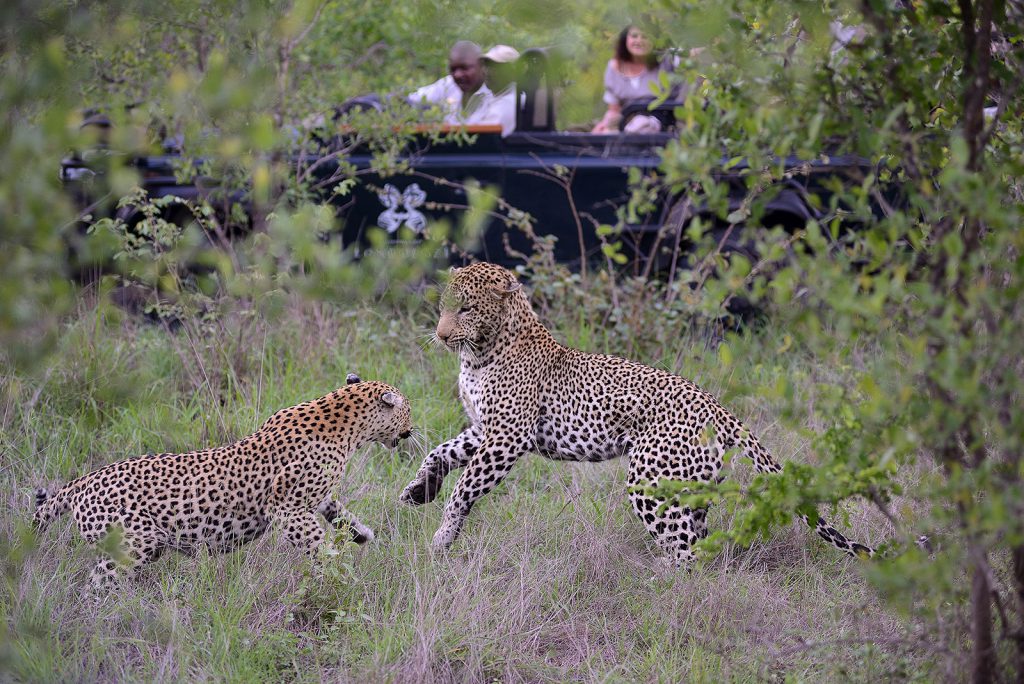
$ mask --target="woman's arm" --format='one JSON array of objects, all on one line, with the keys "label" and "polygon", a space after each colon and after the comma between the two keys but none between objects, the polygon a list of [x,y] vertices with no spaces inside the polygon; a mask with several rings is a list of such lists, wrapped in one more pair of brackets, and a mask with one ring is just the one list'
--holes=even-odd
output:
[{"label": "woman's arm", "polygon": [[608,62],[604,76],[605,93],[603,99],[607,106],[607,110],[602,118],[592,129],[591,133],[610,133],[617,132],[622,109],[621,102],[614,92],[615,88],[616,76],[618,72],[617,60],[613,59]]},{"label": "woman's arm", "polygon": [[620,104],[616,103],[614,104],[609,104],[606,112],[600,121],[594,127],[591,132],[594,133],[613,133],[618,132],[618,124],[621,117],[622,108]]}]

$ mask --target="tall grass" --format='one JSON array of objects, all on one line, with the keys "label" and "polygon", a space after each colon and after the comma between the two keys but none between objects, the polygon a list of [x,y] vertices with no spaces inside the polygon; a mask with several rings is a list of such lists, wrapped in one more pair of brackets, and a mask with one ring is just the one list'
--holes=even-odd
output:
[{"label": "tall grass", "polygon": [[[34,487],[54,485],[108,462],[146,452],[181,451],[232,441],[252,431],[275,410],[322,394],[344,383],[348,371],[397,385],[413,402],[414,420],[432,446],[461,430],[464,421],[456,395],[457,364],[453,356],[420,343],[433,324],[431,311],[389,315],[298,302],[271,322],[249,312],[171,327],[124,317],[116,310],[88,303],[68,322],[59,351],[38,375],[3,377],[0,491],[0,532],[7,583],[2,595],[0,678],[22,681],[521,681],[928,680],[937,675],[935,654],[915,636],[915,626],[883,605],[863,579],[859,562],[846,559],[796,524],[747,549],[732,548],[690,573],[670,571],[630,510],[624,491],[625,461],[570,465],[527,456],[500,487],[475,507],[463,535],[447,556],[432,555],[429,545],[455,474],[433,505],[401,508],[396,497],[425,454],[367,449],[352,459],[339,495],[378,535],[365,549],[349,545],[322,566],[312,566],[276,532],[228,555],[166,556],[98,603],[87,592],[92,555],[65,519],[35,541],[26,531]],[[769,400],[740,392],[747,375],[786,375],[805,399],[812,428],[815,383],[845,381],[841,367],[825,371],[796,356],[778,357],[771,328],[736,343],[737,362],[724,368],[704,335],[696,333],[638,352],[642,360],[687,375],[721,397],[779,457],[814,461],[802,436],[782,428]],[[882,516],[859,504],[844,511],[852,537],[877,543],[890,533]],[[559,325],[559,336],[598,351],[623,352],[585,323],[571,320]],[[712,527],[730,523],[712,511]]]}]

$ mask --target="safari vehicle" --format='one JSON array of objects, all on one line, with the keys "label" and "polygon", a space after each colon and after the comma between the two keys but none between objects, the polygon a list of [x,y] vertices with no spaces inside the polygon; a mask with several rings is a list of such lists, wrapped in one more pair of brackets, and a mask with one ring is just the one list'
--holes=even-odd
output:
[{"label": "safari vehicle", "polygon": [[[460,214],[467,210],[467,186],[472,183],[494,190],[506,210],[492,212],[481,234],[463,251],[456,247],[448,254],[453,263],[472,257],[509,265],[517,262],[517,254],[530,253],[534,240],[520,223],[526,219],[535,235],[555,237],[554,258],[571,266],[600,259],[606,231],[599,226],[614,226],[614,239],[632,268],[657,271],[674,262],[686,244],[684,229],[693,216],[702,215],[712,226],[723,223],[711,210],[664,195],[654,210],[629,223],[622,218],[630,196],[630,169],[643,175],[657,171],[663,146],[673,138],[673,132],[649,134],[595,134],[559,131],[555,121],[552,79],[545,50],[531,48],[523,53],[518,95],[516,131],[502,138],[499,126],[468,126],[474,140],[470,145],[447,142],[409,146],[409,172],[385,177],[369,173],[344,196],[326,198],[336,205],[345,247],[358,254],[370,245],[369,235],[372,230],[384,230],[392,245],[422,234],[432,222],[442,220],[458,226]],[[786,181],[769,204],[761,222],[767,226],[799,227],[820,212],[815,207],[828,205],[810,198],[828,194],[826,178],[862,179],[870,170],[865,160],[843,156],[809,162],[785,160],[805,170]],[[167,154],[135,158],[134,163],[150,198],[174,195],[187,199],[201,198],[210,191],[199,183],[180,183],[174,174],[179,155],[172,149]],[[728,212],[736,210],[746,193],[743,163],[734,163],[719,176],[729,184]],[[682,103],[667,101],[653,108],[644,103],[625,107],[623,122],[634,112],[654,113],[671,130],[674,108]],[[307,154],[295,162],[316,169],[317,179],[329,178],[339,170],[339,159],[322,157]],[[71,187],[90,172],[87,163],[73,157],[63,162],[62,177]],[[356,148],[343,161],[364,173],[372,167],[370,150]]]}]

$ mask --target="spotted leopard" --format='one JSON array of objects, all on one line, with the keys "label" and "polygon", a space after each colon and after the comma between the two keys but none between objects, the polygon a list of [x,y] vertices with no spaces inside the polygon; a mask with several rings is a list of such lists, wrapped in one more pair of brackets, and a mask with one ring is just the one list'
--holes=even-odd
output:
[{"label": "spotted leopard", "polygon": [[[760,473],[782,470],[754,435],[710,394],[685,378],[622,358],[583,352],[559,344],[536,316],[513,273],[496,265],[480,263],[455,270],[442,296],[436,339],[460,356],[459,393],[471,425],[463,433],[431,450],[399,498],[403,503],[422,504],[435,498],[445,476],[455,468],[465,467],[444,509],[443,520],[433,539],[434,547],[444,550],[456,540],[474,503],[497,486],[522,456],[531,451],[555,460],[602,461],[627,454],[629,497],[636,515],[675,565],[687,565],[694,559],[692,545],[707,534],[706,510],[664,504],[664,500],[643,491],[646,486],[666,479],[709,482],[719,479],[725,453],[732,448],[749,457]],[[872,556],[873,549],[850,540],[820,518],[812,526],[820,536],[851,556]]]},{"label": "spotted leopard", "polygon": [[[347,523],[356,542],[373,540],[373,532],[328,495],[342,475],[348,457],[361,446],[374,441],[394,449],[411,431],[409,402],[397,389],[380,382],[364,382],[350,373],[346,385],[318,399],[278,411],[254,433],[230,445],[179,454],[166,453],[142,456],[110,464],[75,480],[50,495],[37,489],[34,526],[41,531],[62,514],[71,512],[83,538],[95,545],[116,528],[120,533],[130,575],[168,549],[192,552],[202,545],[215,552],[231,550],[262,535],[272,523],[280,526],[290,543],[311,554],[325,542],[326,534],[315,513],[337,525]],[[118,576],[121,565],[103,552],[91,576],[100,589]]]}]

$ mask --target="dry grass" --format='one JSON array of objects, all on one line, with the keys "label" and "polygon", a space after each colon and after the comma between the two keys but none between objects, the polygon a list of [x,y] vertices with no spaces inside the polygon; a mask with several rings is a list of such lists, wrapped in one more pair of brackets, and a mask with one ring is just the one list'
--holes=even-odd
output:
[{"label": "dry grass", "polygon": [[[416,509],[397,506],[397,494],[414,473],[422,453],[403,454],[374,449],[356,455],[340,495],[379,535],[373,545],[349,549],[325,568],[313,568],[274,533],[229,556],[167,556],[99,604],[85,591],[92,555],[63,520],[28,551],[20,530],[30,514],[31,491],[115,459],[149,451],[184,449],[237,438],[276,409],[333,389],[350,369],[400,386],[413,402],[415,419],[432,445],[456,432],[463,422],[454,394],[456,368],[452,357],[408,343],[415,324],[300,308],[273,326],[230,321],[172,332],[83,310],[50,370],[33,379],[8,377],[0,418],[3,454],[0,522],[9,590],[3,592],[0,679],[32,681],[236,681],[553,682],[572,681],[928,680],[934,675],[934,655],[913,635],[915,627],[883,605],[852,562],[795,524],[749,549],[730,549],[691,573],[670,572],[632,514],[624,492],[625,461],[597,465],[553,463],[532,455],[523,461],[500,488],[477,505],[460,540],[447,556],[434,556],[428,547],[454,476],[435,503]],[[729,403],[781,458],[810,458],[804,441],[781,426],[766,401],[731,398]],[[680,370],[727,398],[735,378],[717,368],[712,354],[659,350],[655,358],[681,358]],[[881,515],[860,504],[849,506],[850,532],[861,541],[878,542],[891,533]],[[729,525],[720,511],[711,515],[711,526]]]}]

